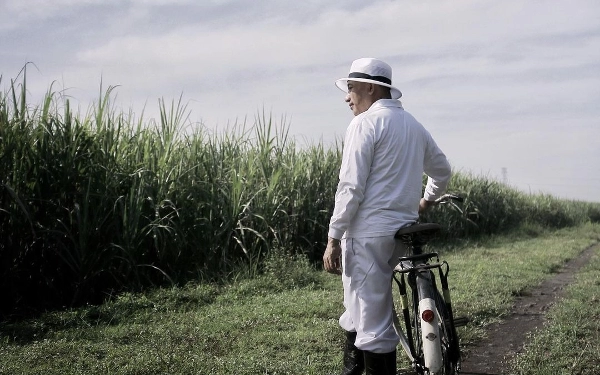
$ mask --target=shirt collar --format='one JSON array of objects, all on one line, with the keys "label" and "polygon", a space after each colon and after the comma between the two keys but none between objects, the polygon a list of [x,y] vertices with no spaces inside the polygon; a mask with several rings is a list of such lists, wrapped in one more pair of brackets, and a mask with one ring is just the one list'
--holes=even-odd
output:
[{"label": "shirt collar", "polygon": [[379,99],[379,100],[372,104],[369,110],[384,107],[395,107],[403,109],[401,101],[396,99]]}]

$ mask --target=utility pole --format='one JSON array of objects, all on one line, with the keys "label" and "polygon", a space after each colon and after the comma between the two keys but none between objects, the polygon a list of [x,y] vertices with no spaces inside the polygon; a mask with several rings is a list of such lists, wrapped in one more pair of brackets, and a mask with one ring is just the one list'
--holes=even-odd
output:
[{"label": "utility pole", "polygon": [[507,185],[508,183],[508,172],[506,167],[503,167],[502,170],[502,182]]}]

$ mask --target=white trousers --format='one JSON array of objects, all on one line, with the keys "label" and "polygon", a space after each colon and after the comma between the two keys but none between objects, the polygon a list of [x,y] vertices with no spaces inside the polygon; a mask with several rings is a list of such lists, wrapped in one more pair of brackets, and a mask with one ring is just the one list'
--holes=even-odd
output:
[{"label": "white trousers", "polygon": [[400,341],[393,325],[392,277],[394,268],[398,263],[398,258],[406,254],[406,246],[400,241],[395,240],[392,235],[387,237],[359,238],[347,238],[342,241],[342,279],[344,291],[344,304],[345,310],[339,320],[339,324],[344,330],[357,333],[355,345],[358,349],[378,353],[388,353],[395,350]]}]

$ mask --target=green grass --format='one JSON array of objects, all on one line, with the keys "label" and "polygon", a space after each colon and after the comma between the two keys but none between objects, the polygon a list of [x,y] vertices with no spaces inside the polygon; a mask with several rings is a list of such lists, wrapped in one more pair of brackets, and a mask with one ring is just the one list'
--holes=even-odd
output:
[{"label": "green grass", "polygon": [[[341,359],[342,336],[336,320],[342,311],[341,283],[337,277],[312,268],[306,260],[290,258],[286,255],[272,255],[267,262],[267,271],[263,276],[251,278],[240,277],[232,283],[189,284],[185,287],[156,289],[142,294],[123,294],[103,305],[50,313],[36,319],[2,324],[0,340],[0,374],[235,374],[317,374],[338,373]],[[470,316],[474,324],[458,329],[466,350],[484,331],[486,325],[501,318],[508,311],[512,297],[550,276],[565,261],[600,239],[600,226],[590,224],[567,230],[530,232],[510,237],[494,237],[444,250],[443,256],[451,265],[450,281],[457,314]],[[581,295],[588,298],[587,303],[565,304],[565,310],[579,315],[598,314],[598,308],[588,301],[598,290],[597,277],[600,267],[597,258],[587,271],[595,281],[579,285]],[[590,337],[569,344],[593,352],[598,352],[600,345]],[[571,352],[557,350],[546,360],[555,363],[573,358]]]},{"label": "green grass", "polygon": [[0,373],[61,374],[75,373],[170,374],[248,374],[273,373],[282,374],[321,374],[329,355],[336,354],[337,342],[334,311],[339,310],[339,296],[332,280],[319,273],[319,285],[270,293],[273,282],[265,279],[246,280],[229,287],[190,286],[184,289],[160,290],[148,295],[123,295],[115,302],[96,309],[87,309],[46,316],[43,324],[19,328],[29,330],[26,343],[3,345]]},{"label": "green grass", "polygon": [[550,310],[547,316],[549,320],[542,330],[533,334],[523,353],[516,357],[512,364],[514,374],[521,375],[529,374],[538,375],[571,374],[575,375],[594,374],[600,374],[600,252],[596,251],[589,264],[577,275],[575,283],[569,286],[564,299]]},{"label": "green grass", "polygon": [[462,340],[467,345],[477,340],[483,333],[484,327],[503,318],[510,310],[513,298],[527,293],[528,289],[550,276],[568,260],[577,256],[583,249],[600,240],[600,226],[587,225],[582,227],[565,229],[549,233],[536,232],[532,237],[515,241],[512,236],[493,238],[480,246],[476,245],[463,250],[447,253],[443,255],[452,267],[451,276],[454,287],[453,296],[456,306],[456,316],[468,315],[472,322],[469,327],[463,329]]}]

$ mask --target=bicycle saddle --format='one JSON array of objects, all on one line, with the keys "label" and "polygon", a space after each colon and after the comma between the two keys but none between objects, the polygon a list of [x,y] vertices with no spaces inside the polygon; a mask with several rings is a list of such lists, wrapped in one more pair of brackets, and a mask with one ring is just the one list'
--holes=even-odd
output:
[{"label": "bicycle saddle", "polygon": [[431,235],[437,232],[442,228],[440,224],[434,223],[416,223],[409,226],[400,229],[395,233],[395,238],[399,238],[406,235],[413,234],[417,233],[427,235]]}]

